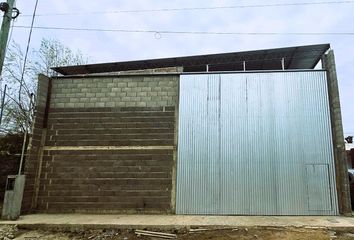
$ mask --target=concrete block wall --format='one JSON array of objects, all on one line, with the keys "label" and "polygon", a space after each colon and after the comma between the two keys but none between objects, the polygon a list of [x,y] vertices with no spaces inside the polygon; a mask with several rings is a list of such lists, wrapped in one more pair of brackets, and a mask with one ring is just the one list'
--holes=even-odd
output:
[{"label": "concrete block wall", "polygon": [[44,141],[43,140],[45,135],[46,109],[48,102],[48,94],[50,86],[51,79],[43,75],[39,75],[38,79],[37,96],[37,100],[35,113],[35,117],[33,125],[33,131],[28,147],[27,156],[25,161],[24,172],[26,176],[26,180],[23,199],[22,210],[24,213],[32,211],[35,207],[36,203],[36,186],[38,186],[38,176],[40,171],[41,155],[42,154]]},{"label": "concrete block wall", "polygon": [[171,106],[175,106],[177,94],[176,89],[178,76],[164,76],[152,75],[150,76],[135,76],[86,78],[58,79],[53,82],[53,90],[52,95],[51,108],[77,108],[110,107],[148,107]]},{"label": "concrete block wall", "polygon": [[339,213],[346,215],[351,215],[352,213],[350,195],[350,188],[348,178],[346,155],[342,122],[340,101],[339,92],[338,81],[336,71],[335,59],[333,50],[331,50],[323,56],[322,61],[325,68],[327,72],[327,81],[329,101],[331,119],[332,133],[334,153],[335,167],[336,171],[336,186],[338,195],[339,207]]},{"label": "concrete block wall", "polygon": [[[177,102],[178,96],[178,75],[131,75],[127,76],[109,76],[68,78],[64,77],[52,79],[52,83],[49,112],[45,131],[42,155],[37,154],[37,182],[32,209],[41,212],[88,212],[92,213],[121,212],[133,213],[137,212],[166,213],[173,211],[173,172],[176,143],[175,136]],[[34,168],[28,168],[29,172]],[[41,130],[40,126],[35,128]]]}]

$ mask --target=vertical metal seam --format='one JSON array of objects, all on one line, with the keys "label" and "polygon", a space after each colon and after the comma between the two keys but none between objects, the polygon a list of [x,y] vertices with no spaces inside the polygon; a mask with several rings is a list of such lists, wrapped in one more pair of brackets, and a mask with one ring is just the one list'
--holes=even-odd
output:
[{"label": "vertical metal seam", "polygon": [[[219,183],[223,182],[222,181],[221,176],[221,160],[222,162],[221,153],[221,118],[220,120],[222,107],[221,104],[221,75],[218,75],[218,118],[217,122],[218,126],[218,170],[217,168],[218,172]],[[221,201],[220,201],[222,193],[222,187],[219,187],[219,193],[218,191],[219,199],[219,207],[218,211],[220,212],[222,207],[221,205]]]}]

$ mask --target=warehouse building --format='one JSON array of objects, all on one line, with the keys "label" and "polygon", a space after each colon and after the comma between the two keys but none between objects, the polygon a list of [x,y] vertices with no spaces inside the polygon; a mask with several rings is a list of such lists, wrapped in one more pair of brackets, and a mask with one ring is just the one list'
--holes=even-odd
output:
[{"label": "warehouse building", "polygon": [[337,79],[333,52],[328,44],[252,51],[183,57],[62,67],[54,68],[61,75],[55,77],[39,76],[37,106],[33,135],[25,168],[26,184],[22,208],[24,212],[60,213],[67,212],[110,213],[151,213],[241,215],[337,215],[351,212]]}]

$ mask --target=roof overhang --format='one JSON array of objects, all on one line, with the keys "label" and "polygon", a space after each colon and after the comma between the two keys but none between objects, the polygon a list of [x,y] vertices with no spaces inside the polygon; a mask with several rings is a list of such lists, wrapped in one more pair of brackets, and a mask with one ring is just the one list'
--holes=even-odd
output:
[{"label": "roof overhang", "polygon": [[173,67],[183,67],[183,72],[201,72],[206,70],[208,64],[208,71],[243,71],[244,67],[248,70],[277,70],[282,69],[284,64],[284,69],[313,69],[317,64],[325,52],[330,48],[330,44],[320,44],[316,45],[311,45],[291,47],[239,52],[190,56],[132,61],[117,62],[94,64],[71,66],[64,66],[51,68],[61,74],[66,75],[89,74],[128,71],[150,69]]}]

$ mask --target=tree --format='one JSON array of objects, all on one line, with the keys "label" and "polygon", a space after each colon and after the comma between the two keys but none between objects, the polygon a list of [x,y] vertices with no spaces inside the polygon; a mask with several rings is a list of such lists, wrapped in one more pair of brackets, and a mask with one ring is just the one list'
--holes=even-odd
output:
[{"label": "tree", "polygon": [[[33,119],[33,112],[35,105],[35,99],[37,87],[37,78],[38,74],[43,74],[49,76],[55,76],[57,73],[52,70],[51,67],[70,65],[77,65],[86,64],[89,60],[79,51],[74,51],[64,45],[59,41],[55,39],[42,39],[39,49],[32,49],[28,54],[25,71],[23,69],[25,55],[19,44],[14,42],[10,45],[6,55],[2,78],[1,87],[3,88],[4,84],[8,84],[8,90],[6,96],[3,119],[0,128],[0,134],[25,132],[32,125]],[[1,95],[3,94],[2,88],[0,89]]]}]

